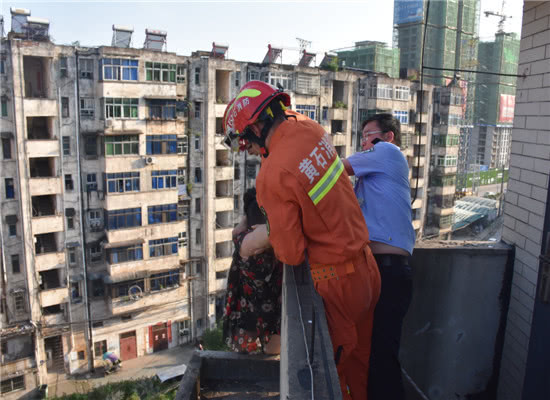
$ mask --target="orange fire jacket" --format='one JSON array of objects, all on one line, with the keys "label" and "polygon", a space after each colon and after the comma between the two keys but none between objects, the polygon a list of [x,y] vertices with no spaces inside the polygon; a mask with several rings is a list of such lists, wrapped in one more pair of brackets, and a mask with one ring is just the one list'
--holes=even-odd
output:
[{"label": "orange fire jacket", "polygon": [[272,136],[269,145],[269,156],[263,160],[256,182],[258,203],[267,216],[269,237],[277,258],[289,265],[298,265],[304,261],[304,252],[307,248],[310,264],[336,264],[350,260],[369,242],[368,231],[349,178],[329,136],[319,124],[300,114],[287,110],[288,119],[280,124]]}]

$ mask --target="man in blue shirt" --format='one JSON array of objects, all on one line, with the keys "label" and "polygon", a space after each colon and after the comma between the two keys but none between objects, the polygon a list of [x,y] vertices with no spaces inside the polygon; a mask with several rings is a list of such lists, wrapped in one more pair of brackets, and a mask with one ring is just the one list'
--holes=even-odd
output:
[{"label": "man in blue shirt", "polygon": [[412,224],[412,217],[408,163],[399,148],[401,141],[399,121],[390,114],[377,114],[363,122],[362,141],[362,151],[342,161],[349,175],[354,175],[358,178],[355,187],[355,192],[368,227],[371,241],[370,246],[375,257],[380,271],[382,282],[380,298],[375,310],[368,384],[368,400],[388,399],[397,400],[404,399],[404,393],[400,366],[398,358],[402,323],[410,303],[412,294],[412,279],[409,261],[415,242],[415,233]]}]

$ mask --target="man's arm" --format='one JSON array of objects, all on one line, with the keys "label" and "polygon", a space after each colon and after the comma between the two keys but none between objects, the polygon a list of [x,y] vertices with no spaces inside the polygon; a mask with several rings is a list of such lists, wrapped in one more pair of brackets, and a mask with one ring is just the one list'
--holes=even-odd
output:
[{"label": "man's arm", "polygon": [[347,159],[343,159],[342,161],[346,171],[350,177],[355,175],[353,168],[350,163]]}]

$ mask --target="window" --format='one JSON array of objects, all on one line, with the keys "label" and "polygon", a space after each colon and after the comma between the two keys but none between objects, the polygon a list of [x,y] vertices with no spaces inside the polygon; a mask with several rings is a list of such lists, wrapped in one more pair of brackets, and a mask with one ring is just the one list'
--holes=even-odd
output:
[{"label": "window", "polygon": [[85,79],[93,79],[93,59],[79,59],[80,78]]},{"label": "window", "polygon": [[255,80],[259,80],[259,72],[255,71],[249,71],[248,74],[248,81]]},{"label": "window", "polygon": [[105,144],[105,155],[109,156],[114,155],[125,155],[132,154],[136,155],[139,154],[139,144],[138,135],[118,135],[116,136],[107,136],[104,138]]},{"label": "window", "polygon": [[202,181],[202,171],[200,167],[195,167],[195,180],[194,178],[195,183],[201,183]]},{"label": "window", "polygon": [[407,111],[395,111],[394,110],[393,115],[397,120],[399,120],[402,125],[406,125],[409,124],[409,112]]},{"label": "window", "polygon": [[140,191],[140,172],[125,172],[123,173],[110,173],[106,174],[106,184],[108,193],[120,193],[136,191]]},{"label": "window", "polygon": [[316,88],[314,85],[313,77],[309,75],[305,75],[299,74],[296,79],[296,91],[301,93],[308,94],[318,94],[319,90],[318,83]]},{"label": "window", "polygon": [[188,136],[181,136],[177,138],[177,153],[180,154],[187,154],[188,152]]},{"label": "window", "polygon": [[63,155],[67,156],[71,154],[70,143],[70,137],[68,136],[63,136],[62,139]]},{"label": "window", "polygon": [[196,214],[200,214],[201,210],[201,198],[196,198],[195,201],[195,212]]},{"label": "window", "polygon": [[104,297],[105,293],[105,286],[103,280],[104,279],[94,279],[96,280],[92,280],[92,296],[95,297]]},{"label": "window", "polygon": [[11,255],[11,260],[12,272],[13,274],[20,273],[20,264],[19,255],[15,254],[17,255]]},{"label": "window", "polygon": [[95,108],[94,98],[81,98],[80,101],[80,116],[83,118],[94,118],[94,114]]},{"label": "window", "polygon": [[200,86],[200,75],[201,71],[200,67],[196,67],[198,68],[195,68],[195,85]]},{"label": "window", "polygon": [[70,285],[71,295],[71,299],[73,303],[77,303],[81,301],[82,301],[82,299],[80,287],[80,283],[78,282],[72,282]]},{"label": "window", "polygon": [[103,73],[102,79],[107,80],[138,81],[138,60],[134,60],[113,58],[105,58],[100,61],[100,69]]},{"label": "window", "polygon": [[0,381],[0,394],[4,394],[19,390],[24,390],[25,386],[24,375],[21,375],[16,377]]},{"label": "window", "polygon": [[14,182],[13,178],[5,178],[5,193],[6,199],[14,199],[15,197],[15,193]]},{"label": "window", "polygon": [[439,220],[439,226],[443,228],[443,227],[447,227],[451,225],[453,222],[453,216],[452,214],[450,215],[441,216]]},{"label": "window", "polygon": [[76,265],[76,251],[74,248],[70,248],[66,251],[68,251],[68,261],[70,266],[72,266]]},{"label": "window", "polygon": [[201,244],[201,230],[200,228],[196,228],[196,231],[195,242],[198,246],[199,245]]},{"label": "window", "polygon": [[97,136],[87,135],[84,138],[85,155],[91,157],[97,156]]},{"label": "window", "polygon": [[186,168],[184,167],[179,167],[177,171],[177,183],[180,185],[182,185],[186,183]]},{"label": "window", "polygon": [[200,145],[201,143],[200,136],[196,135],[194,141],[194,149],[196,150],[200,150],[201,146]]},{"label": "window", "polygon": [[148,224],[166,223],[173,222],[177,220],[177,204],[165,204],[167,205],[148,206]]},{"label": "window", "polygon": [[106,351],[107,353],[107,341],[105,340],[97,342],[94,343],[94,357],[97,358],[101,358]]},{"label": "window", "polygon": [[8,230],[9,234],[10,237],[14,237],[17,236],[17,231],[16,216],[14,215],[12,216],[8,216],[10,217],[14,217],[15,221],[14,222],[12,218],[10,221],[11,222],[7,222],[8,226]]},{"label": "window", "polygon": [[177,254],[178,250],[178,237],[172,237],[166,238],[153,240],[149,240],[149,257],[156,257],[169,256],[175,254]]},{"label": "window", "polygon": [[177,174],[178,170],[163,170],[159,171],[152,171],[152,189],[156,190],[161,189],[176,188]]},{"label": "window", "polygon": [[153,62],[145,62],[146,78],[147,81],[162,82],[176,82],[176,64],[172,64]]},{"label": "window", "polygon": [[448,119],[449,122],[448,123],[449,126],[457,126],[461,125],[461,121],[462,119],[460,115],[453,114],[449,114]]},{"label": "window", "polygon": [[313,120],[317,119],[316,118],[316,108],[318,108],[314,105],[296,105],[296,112],[300,113],[308,117]]},{"label": "window", "polygon": [[152,99],[148,100],[149,114],[149,119],[159,119],[163,120],[172,119],[176,119],[176,100],[168,100]]},{"label": "window", "polygon": [[102,252],[101,245],[99,244],[94,244],[90,246],[90,254],[91,260],[92,262],[96,262],[101,261],[102,257]]},{"label": "window", "polygon": [[435,146],[445,147],[452,146],[458,146],[459,144],[459,135],[433,135],[432,138],[432,144]]},{"label": "window", "polygon": [[62,97],[61,99],[62,117],[63,118],[67,118],[70,116],[69,109],[69,98],[67,97]]},{"label": "window", "polygon": [[0,59],[0,74],[5,74],[5,59]]},{"label": "window", "polygon": [[7,138],[2,138],[2,148],[3,158],[4,160],[8,160],[12,158],[11,151],[11,139]]},{"label": "window", "polygon": [[188,218],[189,214],[190,206],[190,200],[183,200],[180,204],[178,209],[178,213],[180,217],[180,220]]},{"label": "window", "polygon": [[68,190],[73,190],[74,186],[73,184],[72,175],[70,174],[66,174],[65,177],[65,189]]},{"label": "window", "polygon": [[395,99],[398,100],[408,101],[409,99],[410,91],[409,87],[401,86],[396,86],[395,89]]},{"label": "window", "polygon": [[328,119],[328,107],[324,106],[322,109],[322,117],[323,121],[329,120]]},{"label": "window", "polygon": [[139,99],[135,98],[104,98],[105,106],[105,119],[117,118],[138,119],[138,109]]},{"label": "window", "polygon": [[78,354],[78,359],[80,360],[84,360],[85,358],[85,352],[83,351],[78,351],[77,356]]},{"label": "window", "polygon": [[147,135],[146,140],[146,154],[150,155],[171,154],[177,154],[177,135]]},{"label": "window", "polygon": [[449,167],[453,167],[457,165],[457,156],[450,155],[446,155],[444,156],[437,156],[436,165],[438,166]]},{"label": "window", "polygon": [[240,167],[238,163],[235,163],[234,170],[234,180],[240,180]]},{"label": "window", "polygon": [[19,292],[14,294],[14,301],[15,311],[20,313],[26,311],[26,305],[24,293]]},{"label": "window", "polygon": [[107,230],[113,230],[141,226],[142,222],[141,209],[142,208],[138,207],[137,208],[133,208],[114,210],[106,210]]},{"label": "window", "polygon": [[194,104],[195,114],[194,112],[195,118],[200,118],[201,114],[201,102],[195,101]]},{"label": "window", "polygon": [[290,73],[270,73],[269,78],[269,83],[277,88],[277,84],[280,84],[286,90],[292,90],[292,74]]},{"label": "window", "polygon": [[[71,230],[74,229],[74,216],[72,215],[68,215],[66,216],[67,222],[67,228]],[[72,209],[73,211],[74,213],[74,209]]]},{"label": "window", "polygon": [[1,116],[4,117],[8,117],[8,111],[7,100],[1,100]]},{"label": "window", "polygon": [[60,57],[59,60],[60,76],[63,77],[67,77],[68,75],[67,58],[65,57]]},{"label": "window", "polygon": [[168,288],[179,286],[180,282],[180,275],[179,270],[173,270],[171,271],[167,271],[162,273],[152,274],[150,278],[150,286],[152,292],[157,291]]},{"label": "window", "polygon": [[393,89],[391,85],[378,85],[374,86],[369,87],[369,97],[375,98],[388,99],[392,99],[392,95]]},{"label": "window", "polygon": [[109,264],[114,264],[127,262],[139,260],[143,259],[143,244],[137,244],[135,245],[115,248],[107,249],[107,260]]},{"label": "window", "polygon": [[186,69],[185,65],[181,64],[179,64],[177,65],[176,76],[176,82],[179,83],[185,83],[186,73]]},{"label": "window", "polygon": [[238,210],[239,208],[239,197],[238,195],[234,195],[234,210]]},{"label": "window", "polygon": [[178,246],[181,248],[183,248],[187,246],[187,233],[185,232],[180,232],[178,235]]},{"label": "window", "polygon": [[90,173],[92,174],[87,174],[87,178],[86,189],[87,192],[96,191],[97,191],[98,187],[97,186],[97,177],[95,173]]},{"label": "window", "polygon": [[138,291],[130,290],[131,287],[136,286],[140,288],[142,293],[144,290],[144,279],[139,279],[141,280],[128,281],[118,284],[113,288],[113,298],[123,298],[125,301],[131,293],[141,293]]}]

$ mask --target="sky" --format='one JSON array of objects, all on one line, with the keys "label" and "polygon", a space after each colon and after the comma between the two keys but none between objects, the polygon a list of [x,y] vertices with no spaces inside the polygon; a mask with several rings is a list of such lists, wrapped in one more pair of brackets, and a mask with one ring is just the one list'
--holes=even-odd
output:
[{"label": "sky", "polygon": [[[4,30],[8,33],[11,23],[10,7],[30,9],[33,17],[47,18],[50,22],[50,35],[56,44],[71,44],[76,41],[85,46],[111,45],[112,24],[132,26],[134,30],[132,47],[143,47],[146,28],[167,31],[167,50],[183,55],[189,55],[196,50],[211,50],[213,41],[229,44],[228,58],[241,61],[261,62],[270,44],[284,48],[282,63],[296,63],[299,57],[297,37],[311,41],[308,51],[317,52],[317,64],[321,62],[324,52],[353,46],[356,41],[369,40],[381,41],[391,44],[393,21],[393,0],[351,0],[329,1],[311,0],[291,1],[269,0],[216,1],[206,0],[137,1],[117,0],[108,1],[90,0],[47,0],[13,1],[0,0],[0,12],[4,17]],[[502,0],[481,0],[480,38],[490,39],[496,30],[498,18],[484,16],[483,11],[488,10],[501,12]],[[506,0],[504,14],[514,16],[506,22],[505,31],[520,32],[523,0]]]}]

